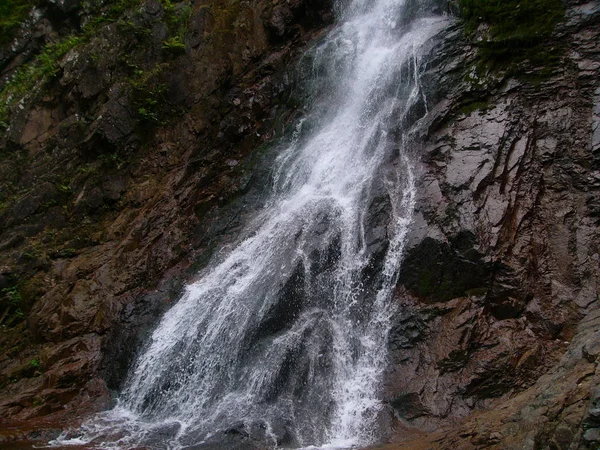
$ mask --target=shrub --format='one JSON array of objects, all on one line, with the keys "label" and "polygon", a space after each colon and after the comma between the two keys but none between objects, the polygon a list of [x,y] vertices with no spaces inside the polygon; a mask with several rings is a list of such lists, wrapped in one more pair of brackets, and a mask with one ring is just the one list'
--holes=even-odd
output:
[{"label": "shrub", "polygon": [[185,52],[186,47],[181,36],[174,36],[163,42],[162,48],[171,52],[176,53],[180,53]]}]

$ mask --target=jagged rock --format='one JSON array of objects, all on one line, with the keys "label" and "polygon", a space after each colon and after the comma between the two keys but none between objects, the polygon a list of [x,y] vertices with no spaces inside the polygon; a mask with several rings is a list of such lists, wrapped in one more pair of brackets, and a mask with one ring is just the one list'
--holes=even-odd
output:
[{"label": "jagged rock", "polygon": [[[26,321],[0,334],[1,416],[39,421],[42,416],[71,424],[111,403],[108,389],[118,390],[136,353],[159,317],[221,244],[234,241],[241,226],[259,203],[271,164],[268,157],[257,165],[252,151],[271,140],[296,114],[292,93],[296,81],[313,76],[312,62],[291,82],[285,68],[306,41],[331,20],[331,3],[306,0],[242,2],[234,17],[216,18],[199,4],[191,4],[191,17],[183,36],[186,49],[174,57],[162,47],[171,32],[161,2],[149,1],[123,21],[139,33],[123,32],[115,22],[99,29],[82,52],[75,48],[60,61],[60,71],[37,96],[13,111],[10,128],[1,139],[7,157],[0,162],[2,197],[10,205],[0,212],[0,255],[11,268],[0,275],[0,288],[13,287],[13,279],[41,280]],[[450,27],[443,41],[433,46],[422,70],[429,114],[411,143],[422,167],[415,218],[397,291],[398,310],[388,341],[391,357],[383,388],[390,428],[437,432],[394,448],[594,448],[598,443],[598,354],[599,218],[600,89],[597,78],[600,10],[595,2],[569,1],[566,22],[558,32],[568,50],[561,66],[539,83],[477,71],[476,49],[465,40],[459,26]],[[1,50],[2,83],[44,43],[73,28],[79,5],[72,1],[57,4],[63,24],[38,17],[26,26],[14,50]],[[385,248],[390,201],[382,192],[368,209],[366,237],[372,272],[378,270]],[[255,428],[234,427],[218,436],[233,447],[256,447],[265,431],[258,423]],[[295,310],[294,304],[277,306],[256,337],[266,339],[287,325]],[[151,105],[155,98],[135,98],[148,91],[164,94],[163,117],[155,123],[142,120],[143,99]],[[335,244],[311,256],[314,271],[337,254]],[[294,445],[285,429],[274,431],[284,445]],[[300,275],[286,288],[292,297]],[[28,249],[44,249],[30,259]],[[325,232],[327,220],[314,224]],[[164,427],[165,436],[178,430]],[[14,432],[20,440],[28,433]]]},{"label": "jagged rock", "polygon": [[[1,282],[11,287],[17,278],[22,289],[25,322],[0,332],[0,384],[1,388],[0,417],[13,419],[73,421],[110,404],[107,388],[118,389],[137,350],[164,310],[177,299],[184,280],[189,281],[213,254],[217,242],[234,240],[243,222],[260,202],[272,161],[261,162],[250,152],[274,137],[277,98],[288,85],[287,64],[330,16],[324,3],[311,10],[304,1],[295,6],[301,10],[286,26],[297,31],[278,40],[277,49],[270,43],[261,17],[272,5],[262,0],[233,9],[231,30],[224,32],[203,4],[175,4],[174,15],[191,8],[190,22],[181,22],[185,52],[171,53],[163,47],[174,26],[160,2],[143,2],[142,8],[123,12],[122,22],[102,25],[86,43],[70,50],[59,62],[59,73],[25,103],[11,111],[10,128],[1,141],[0,178],[12,184],[0,186],[1,201],[8,199],[8,207],[0,210],[0,252],[12,275]],[[158,96],[165,115],[160,120],[144,119],[141,109],[153,105]],[[75,1],[58,5],[70,18],[82,12]],[[36,376],[20,369],[39,359],[43,369]],[[218,135],[220,123],[228,124],[235,139],[220,139]],[[241,100],[237,107],[225,110],[221,106],[234,97]],[[23,63],[15,61],[3,74]],[[289,120],[294,113],[280,108]],[[69,34],[67,22],[61,32]],[[168,64],[178,70],[163,70]],[[52,23],[47,33],[56,32]]]},{"label": "jagged rock", "polygon": [[[389,448],[528,448],[592,448],[597,437],[592,388],[596,384],[599,268],[599,239],[595,206],[597,159],[594,155],[597,96],[597,82],[588,77],[598,61],[598,13],[594,5],[572,5],[562,39],[569,40],[577,70],[558,70],[536,89],[524,81],[495,80],[467,82],[455,68],[458,60],[466,73],[474,55],[467,48],[457,55],[456,47],[465,46],[451,31],[431,62],[425,80],[440,87],[431,105],[421,152],[425,175],[420,182],[415,224],[399,282],[399,313],[389,340],[393,363],[386,377],[386,394],[391,412],[399,419],[400,427],[445,432]],[[472,87],[483,101],[474,111],[460,104]],[[394,400],[418,392],[418,414]],[[470,414],[479,409],[486,411],[469,420]],[[470,236],[466,242],[457,237]]]}]

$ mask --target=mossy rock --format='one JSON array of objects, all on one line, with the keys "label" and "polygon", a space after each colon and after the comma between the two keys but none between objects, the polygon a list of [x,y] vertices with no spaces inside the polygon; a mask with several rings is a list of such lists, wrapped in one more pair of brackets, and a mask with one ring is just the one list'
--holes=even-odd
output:
[{"label": "mossy rock", "polygon": [[458,4],[465,31],[479,48],[478,56],[481,62],[493,69],[507,71],[513,76],[525,71],[522,66],[525,61],[529,67],[535,68],[546,77],[552,72],[552,68],[558,66],[563,50],[562,46],[549,40],[552,33],[565,16],[565,10],[561,0],[508,0],[500,2],[493,0],[459,0]]}]

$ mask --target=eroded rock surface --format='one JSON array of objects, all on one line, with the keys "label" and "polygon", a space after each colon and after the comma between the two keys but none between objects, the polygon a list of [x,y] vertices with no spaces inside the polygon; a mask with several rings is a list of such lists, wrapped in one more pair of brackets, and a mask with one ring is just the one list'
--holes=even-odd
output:
[{"label": "eroded rock surface", "polygon": [[[22,423],[39,423],[41,427],[73,425],[87,415],[111,405],[110,390],[118,389],[135,352],[163,310],[178,298],[181,287],[208,261],[218,245],[231,241],[248,214],[260,203],[260,193],[267,177],[265,150],[294,116],[298,106],[290,99],[293,77],[288,76],[288,65],[331,19],[331,5],[299,0],[276,7],[270,2],[161,2],[150,0],[134,4],[113,18],[110,8],[94,34],[56,60],[57,73],[10,108],[8,126],[0,141],[0,301],[0,418]],[[2,84],[32,58],[21,49],[35,49],[93,19],[78,3],[67,14],[79,19],[72,23],[46,21],[43,15],[53,7],[40,10],[36,19],[24,25],[18,38],[30,43],[1,50]],[[0,434],[0,442],[23,438],[23,433]]]},{"label": "eroded rock surface", "polygon": [[[600,60],[600,9],[595,2],[570,2],[566,20],[555,37],[566,43],[565,58],[549,77],[539,80],[494,74],[478,75],[473,65],[474,50],[451,30],[445,43],[435,49],[425,78],[433,87],[442,86],[434,96],[423,136],[425,144],[416,150],[422,163],[415,227],[403,267],[398,292],[399,311],[390,337],[391,363],[386,383],[386,395],[396,420],[398,436],[408,443],[390,448],[544,448],[561,449],[594,448],[598,445],[597,398],[598,371],[596,350],[600,329],[598,302],[600,267],[598,213],[600,155],[597,144],[598,64]],[[414,440],[414,432],[435,431],[439,433]]]},{"label": "eroded rock surface", "polygon": [[[17,422],[0,435],[0,443],[55,437],[50,429],[74,424],[87,414],[110,406],[110,391],[118,389],[137,350],[158,317],[177,298],[182,285],[209,259],[217,246],[231,241],[259,201],[268,166],[263,145],[274,140],[291,120],[303,94],[285,72],[288,65],[331,19],[330,2],[293,0],[277,2],[257,1],[231,9],[222,1],[178,2],[174,10],[152,0],[124,13],[123,20],[103,25],[92,39],[61,57],[57,75],[11,110],[10,125],[1,139],[0,176],[0,289],[4,292],[0,321],[0,416]],[[385,379],[384,397],[392,431],[388,439],[404,441],[389,448],[542,448],[561,449],[596,448],[600,443],[598,357],[600,350],[600,315],[598,311],[600,186],[600,8],[596,2],[568,1],[567,19],[552,38],[566,46],[561,64],[541,78],[537,67],[519,76],[478,70],[476,51],[456,25],[434,46],[423,68],[429,114],[412,139],[421,177],[416,217],[397,292],[398,310],[389,340],[390,366]],[[52,21],[38,10],[24,30],[17,45],[1,51],[2,84],[43,45],[91,20],[76,2],[62,2]],[[378,200],[370,207],[369,253],[376,260],[384,249],[389,204]],[[276,310],[268,326],[276,328],[287,316]],[[173,28],[173,20],[186,17],[183,35]]]}]

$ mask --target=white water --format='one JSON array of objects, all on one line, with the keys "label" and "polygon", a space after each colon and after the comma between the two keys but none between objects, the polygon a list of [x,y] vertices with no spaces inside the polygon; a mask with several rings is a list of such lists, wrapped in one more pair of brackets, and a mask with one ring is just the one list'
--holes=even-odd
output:
[{"label": "white water", "polygon": [[421,18],[403,28],[399,26],[405,9],[403,0],[353,0],[338,8],[339,25],[310,53],[316,73],[329,85],[326,110],[300,121],[292,138],[277,156],[272,189],[265,207],[248,227],[246,238],[218,262],[210,266],[163,318],[132,371],[115,409],[99,416],[60,440],[60,445],[90,443],[102,448],[201,448],[201,442],[217,443],[217,448],[230,448],[232,438],[247,435],[264,446],[345,448],[367,444],[377,438],[377,418],[381,408],[378,398],[382,375],[386,362],[386,345],[392,311],[391,298],[414,205],[415,191],[413,168],[406,151],[406,132],[400,125],[417,121],[409,116],[424,103],[418,73],[420,50],[446,23],[442,18]]}]

